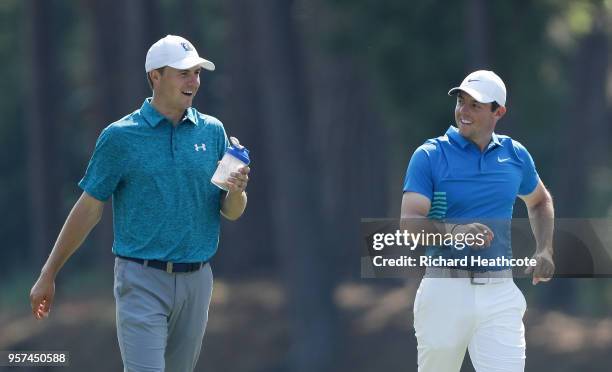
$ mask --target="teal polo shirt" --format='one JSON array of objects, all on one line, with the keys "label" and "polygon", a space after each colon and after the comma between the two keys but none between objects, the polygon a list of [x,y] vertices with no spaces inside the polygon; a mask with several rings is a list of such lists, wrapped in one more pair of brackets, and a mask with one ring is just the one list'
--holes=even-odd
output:
[{"label": "teal polo shirt", "polygon": [[403,189],[404,192],[414,192],[424,195],[432,202],[428,217],[433,219],[459,223],[482,222],[493,229],[495,237],[490,247],[473,251],[469,248],[459,249],[452,247],[429,247],[426,252],[432,256],[442,256],[446,258],[461,258],[466,256],[475,255],[485,258],[512,257],[510,231],[513,208],[517,196],[529,194],[535,190],[539,179],[533,159],[525,147],[510,137],[493,133],[491,141],[483,152],[473,143],[460,135],[456,127],[450,126],[445,135],[428,140],[414,152],[407,168]]},{"label": "teal polo shirt", "polygon": [[193,108],[188,108],[183,118],[176,127],[153,107],[149,97],[139,109],[105,128],[99,137],[85,174],[79,185],[88,194],[101,201],[107,201],[112,195],[113,211],[114,243],[112,249],[115,254],[129,257],[177,262],[197,262],[209,260],[217,250],[219,236],[220,212],[222,191],[210,182],[218,163],[229,145],[222,123],[215,118],[198,112]]}]

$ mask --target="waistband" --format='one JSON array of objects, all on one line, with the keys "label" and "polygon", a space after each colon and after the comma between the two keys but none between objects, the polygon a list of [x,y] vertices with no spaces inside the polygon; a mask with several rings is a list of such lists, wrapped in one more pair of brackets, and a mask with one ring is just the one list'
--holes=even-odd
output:
[{"label": "waistband", "polygon": [[504,270],[479,272],[468,270],[439,267],[427,267],[425,273],[425,278],[469,278],[471,284],[478,285],[501,283],[512,280],[512,270],[508,269]]},{"label": "waistband", "polygon": [[155,260],[148,260],[136,258],[117,255],[117,257],[127,260],[135,262],[144,265],[142,266],[150,267],[165,271],[169,273],[187,272],[191,272],[196,271],[200,269],[206,265],[209,262],[207,261],[192,263],[177,263]]}]

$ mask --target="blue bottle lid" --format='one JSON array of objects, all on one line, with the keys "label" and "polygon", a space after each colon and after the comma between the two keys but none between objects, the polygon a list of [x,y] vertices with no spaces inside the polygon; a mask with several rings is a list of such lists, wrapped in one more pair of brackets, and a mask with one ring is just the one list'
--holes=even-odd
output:
[{"label": "blue bottle lid", "polygon": [[249,155],[249,151],[246,147],[236,148],[232,146],[227,147],[227,152],[247,165],[250,163]]}]

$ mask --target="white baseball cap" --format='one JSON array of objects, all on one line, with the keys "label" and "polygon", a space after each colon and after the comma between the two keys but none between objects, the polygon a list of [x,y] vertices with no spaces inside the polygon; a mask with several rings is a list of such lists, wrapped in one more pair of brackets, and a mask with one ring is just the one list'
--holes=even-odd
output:
[{"label": "white baseball cap", "polygon": [[152,45],[148,51],[146,56],[145,69],[147,73],[151,71],[165,66],[169,66],[178,69],[188,69],[198,65],[205,69],[212,71],[215,70],[215,66],[212,62],[200,57],[192,44],[187,40],[179,36],[173,35],[168,35]]},{"label": "white baseball cap", "polygon": [[504,83],[500,77],[492,71],[484,70],[479,70],[469,74],[462,82],[459,87],[455,87],[448,91],[448,95],[453,95],[460,91],[466,92],[479,102],[486,103],[496,102],[501,106],[505,106],[506,98],[506,88]]}]

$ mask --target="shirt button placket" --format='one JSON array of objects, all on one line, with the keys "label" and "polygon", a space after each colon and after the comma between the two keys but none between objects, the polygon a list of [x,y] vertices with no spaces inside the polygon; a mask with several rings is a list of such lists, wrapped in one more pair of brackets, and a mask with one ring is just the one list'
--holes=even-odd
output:
[{"label": "shirt button placket", "polygon": [[176,136],[177,130],[178,127],[175,127],[173,124],[171,134],[171,143],[172,155],[173,159],[175,158],[177,147],[177,140]]}]

